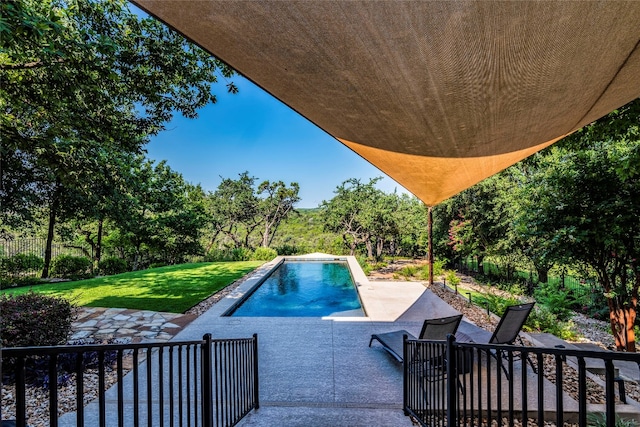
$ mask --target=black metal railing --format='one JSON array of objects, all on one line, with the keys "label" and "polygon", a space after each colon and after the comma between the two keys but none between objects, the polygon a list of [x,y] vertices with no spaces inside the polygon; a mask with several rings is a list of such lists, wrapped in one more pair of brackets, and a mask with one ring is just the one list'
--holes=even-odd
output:
[{"label": "black metal railing", "polygon": [[[234,425],[248,413],[259,406],[258,382],[257,336],[241,339],[212,339],[208,333],[202,340],[162,343],[92,345],[44,347],[7,348],[1,350],[3,373],[12,372],[4,388],[10,387],[9,394],[14,397],[14,403],[5,405],[3,397],[1,419],[15,419],[17,427],[43,422],[53,427],[70,425],[77,426],[171,426],[206,427]],[[36,381],[42,387],[49,413],[38,412],[34,406],[42,406],[42,402],[32,401],[27,394],[28,384]],[[60,402],[59,387],[71,387],[75,389],[73,406],[69,412],[68,402]],[[97,383],[97,387],[89,387],[89,382]],[[89,393],[96,393],[95,400],[90,398]],[[88,406],[83,405],[88,400],[94,400]]]},{"label": "black metal railing", "polygon": [[[588,413],[600,414],[608,426],[616,426],[617,405],[626,402],[623,379],[616,374],[613,361],[634,361],[640,368],[640,354],[599,351],[585,351],[557,348],[544,348],[466,343],[457,343],[451,335],[447,342],[405,340],[404,351],[404,413],[412,416],[424,426],[449,426],[502,425],[543,426],[547,422],[560,426],[567,422],[587,427]],[[592,366],[594,360],[600,360],[604,368],[604,375],[600,383],[587,376],[587,360]],[[602,393],[602,404],[596,404],[593,396]],[[452,359],[457,363],[446,363]]]}]

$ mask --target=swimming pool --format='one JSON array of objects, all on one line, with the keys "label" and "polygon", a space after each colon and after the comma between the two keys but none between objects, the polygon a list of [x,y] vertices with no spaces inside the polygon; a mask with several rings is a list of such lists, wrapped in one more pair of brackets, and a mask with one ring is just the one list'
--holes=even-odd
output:
[{"label": "swimming pool", "polygon": [[341,261],[287,261],[282,263],[234,309],[227,316],[262,317],[315,317],[336,316],[365,317],[347,262]]}]

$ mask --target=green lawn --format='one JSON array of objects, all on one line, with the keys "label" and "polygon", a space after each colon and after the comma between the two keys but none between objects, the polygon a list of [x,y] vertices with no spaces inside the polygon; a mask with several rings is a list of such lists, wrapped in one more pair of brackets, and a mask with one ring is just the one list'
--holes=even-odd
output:
[{"label": "green lawn", "polygon": [[263,261],[246,261],[244,262],[226,262],[185,264],[132,272],[111,276],[71,282],[63,282],[3,290],[2,293],[20,294],[28,292],[31,288],[34,292],[65,297],[79,306],[126,308],[178,313],[182,313],[219,290],[261,265]]}]

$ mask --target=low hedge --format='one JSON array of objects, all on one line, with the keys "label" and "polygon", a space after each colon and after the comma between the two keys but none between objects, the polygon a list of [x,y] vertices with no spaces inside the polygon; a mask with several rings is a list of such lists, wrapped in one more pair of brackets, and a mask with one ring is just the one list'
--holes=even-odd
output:
[{"label": "low hedge", "polygon": [[2,347],[44,346],[65,344],[71,330],[71,326],[76,316],[76,308],[71,302],[63,298],[44,295],[30,291],[20,295],[0,294],[0,329],[2,333],[0,340]]}]

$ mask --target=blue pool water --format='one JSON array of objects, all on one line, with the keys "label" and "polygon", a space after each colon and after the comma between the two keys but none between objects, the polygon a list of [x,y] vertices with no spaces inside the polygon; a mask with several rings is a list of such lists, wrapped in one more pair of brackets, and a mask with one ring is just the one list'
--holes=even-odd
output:
[{"label": "blue pool water", "polygon": [[350,316],[365,316],[363,311],[348,266],[346,262],[338,262],[286,261],[279,266],[241,305],[232,312],[231,316],[274,317],[321,317],[339,313]]}]

